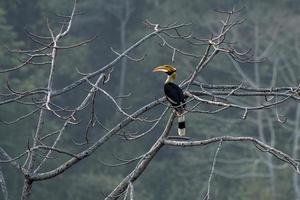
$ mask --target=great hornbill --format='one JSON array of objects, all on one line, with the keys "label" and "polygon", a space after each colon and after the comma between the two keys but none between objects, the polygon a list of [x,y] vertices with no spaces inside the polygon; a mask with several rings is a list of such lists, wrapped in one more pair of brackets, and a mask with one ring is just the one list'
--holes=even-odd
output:
[{"label": "great hornbill", "polygon": [[183,136],[185,135],[185,119],[184,112],[185,102],[185,98],[182,89],[177,85],[172,82],[176,77],[176,68],[172,66],[168,65],[161,65],[163,66],[158,66],[153,69],[153,72],[164,72],[167,74],[167,78],[165,82],[164,88],[164,92],[167,100],[168,100],[175,110],[178,117],[178,135]]}]

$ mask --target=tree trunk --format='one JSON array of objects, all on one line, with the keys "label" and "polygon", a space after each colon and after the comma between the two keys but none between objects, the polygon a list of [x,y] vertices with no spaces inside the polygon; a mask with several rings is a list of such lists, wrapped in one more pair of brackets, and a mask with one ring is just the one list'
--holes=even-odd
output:
[{"label": "tree trunk", "polygon": [[[125,82],[126,74],[127,63],[127,59],[125,56],[121,61],[121,70],[120,79],[119,96],[119,104],[121,108],[122,106],[122,99],[124,99],[120,96],[124,95]],[[126,43],[126,29],[127,19],[126,21],[124,20],[125,21],[121,21],[120,32],[121,47],[121,51],[122,53],[125,49]]]},{"label": "tree trunk", "polygon": [[23,188],[21,199],[22,200],[28,200],[31,194],[33,181],[27,178],[25,178]]},{"label": "tree trunk", "polygon": [[[300,111],[300,106],[298,105],[297,107],[295,121],[294,136],[295,136],[293,146],[293,154],[294,158],[298,158],[299,154],[298,155],[299,145],[299,141],[300,137],[299,133],[299,129]],[[295,197],[295,200],[300,200],[300,191],[299,178],[299,174],[295,172],[293,174],[293,185]]]}]

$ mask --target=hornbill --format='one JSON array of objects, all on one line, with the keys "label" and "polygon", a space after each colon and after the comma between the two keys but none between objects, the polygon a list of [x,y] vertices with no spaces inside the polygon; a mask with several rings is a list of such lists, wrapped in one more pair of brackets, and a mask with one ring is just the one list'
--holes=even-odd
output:
[{"label": "hornbill", "polygon": [[172,66],[168,65],[161,65],[163,66],[158,66],[153,69],[153,72],[164,72],[167,74],[167,78],[164,85],[164,92],[167,100],[168,100],[175,110],[178,117],[178,135],[180,136],[184,136],[185,134],[185,119],[184,112],[185,102],[185,98],[182,90],[179,86],[172,82],[176,77],[176,68]]}]

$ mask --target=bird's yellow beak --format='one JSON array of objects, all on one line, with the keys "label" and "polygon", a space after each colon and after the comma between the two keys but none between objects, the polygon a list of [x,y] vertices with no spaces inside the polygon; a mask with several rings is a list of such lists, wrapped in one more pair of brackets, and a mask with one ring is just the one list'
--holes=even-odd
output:
[{"label": "bird's yellow beak", "polygon": [[154,68],[153,71],[154,72],[168,72],[168,69],[164,66],[158,66]]},{"label": "bird's yellow beak", "polygon": [[153,72],[175,72],[176,70],[176,68],[172,66],[168,65],[161,65],[163,66],[158,66],[153,69]]}]

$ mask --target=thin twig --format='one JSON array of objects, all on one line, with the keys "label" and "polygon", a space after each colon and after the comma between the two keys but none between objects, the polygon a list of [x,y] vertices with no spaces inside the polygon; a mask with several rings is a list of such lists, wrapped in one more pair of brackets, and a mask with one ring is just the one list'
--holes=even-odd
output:
[{"label": "thin twig", "polygon": [[222,144],[223,140],[220,140],[219,144],[215,152],[215,153],[212,165],[211,170],[208,181],[207,190],[207,192],[205,198],[203,199],[208,200],[210,199],[210,190],[212,177],[215,169],[215,166],[218,154],[221,149]]}]

